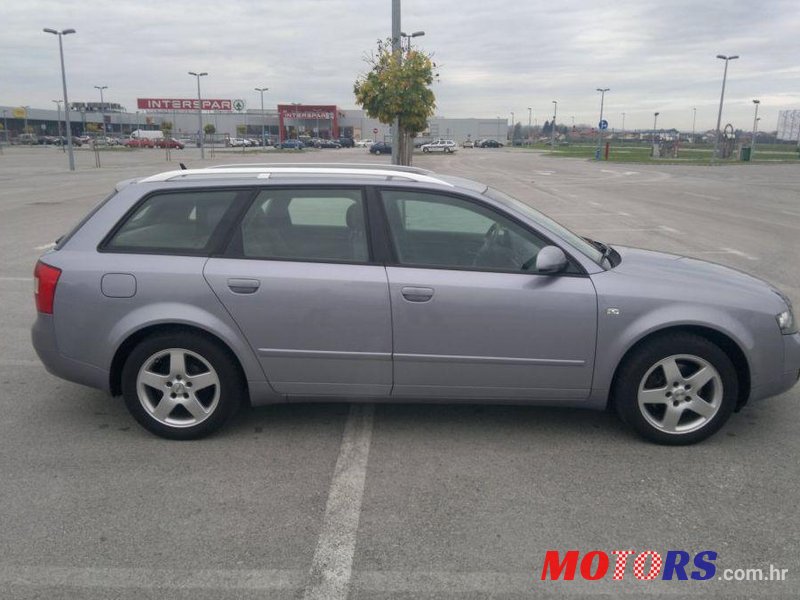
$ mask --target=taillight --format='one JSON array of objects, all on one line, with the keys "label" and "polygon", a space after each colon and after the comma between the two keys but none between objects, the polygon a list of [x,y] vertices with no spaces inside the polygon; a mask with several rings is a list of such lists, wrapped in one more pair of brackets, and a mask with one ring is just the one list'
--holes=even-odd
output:
[{"label": "taillight", "polygon": [[37,311],[46,314],[52,314],[56,286],[62,270],[38,261],[34,271],[34,292]]}]

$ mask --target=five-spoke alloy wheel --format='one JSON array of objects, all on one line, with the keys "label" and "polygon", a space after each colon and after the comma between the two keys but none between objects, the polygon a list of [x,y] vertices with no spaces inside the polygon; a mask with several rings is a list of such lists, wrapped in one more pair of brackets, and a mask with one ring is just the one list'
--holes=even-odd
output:
[{"label": "five-spoke alloy wheel", "polygon": [[123,394],[128,409],[141,425],[157,435],[173,439],[192,439],[205,436],[219,428],[235,410],[244,394],[241,377],[231,356],[221,347],[202,335],[187,333],[159,334],[147,338],[134,348],[124,365],[122,379]]},{"label": "five-spoke alloy wheel", "polygon": [[687,333],[677,333],[657,337],[643,344],[620,368],[613,390],[613,404],[619,416],[645,438],[659,443],[675,445],[694,443],[706,438],[718,430],[729,417],[735,405],[738,392],[738,381],[732,362],[723,350],[705,338]]}]

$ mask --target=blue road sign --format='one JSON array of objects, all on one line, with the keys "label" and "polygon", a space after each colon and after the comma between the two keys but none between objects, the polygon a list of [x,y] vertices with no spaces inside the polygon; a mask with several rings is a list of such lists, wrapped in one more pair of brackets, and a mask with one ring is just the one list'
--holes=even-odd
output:
[{"label": "blue road sign", "polygon": [[608,121],[604,119],[599,122],[599,129],[604,130],[608,128]]}]

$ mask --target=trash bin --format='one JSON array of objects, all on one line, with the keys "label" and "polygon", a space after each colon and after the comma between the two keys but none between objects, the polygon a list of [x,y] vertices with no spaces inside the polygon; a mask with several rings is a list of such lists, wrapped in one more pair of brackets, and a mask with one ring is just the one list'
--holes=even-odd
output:
[{"label": "trash bin", "polygon": [[745,162],[749,162],[751,158],[751,147],[742,147],[741,150],[740,156],[740,160]]}]

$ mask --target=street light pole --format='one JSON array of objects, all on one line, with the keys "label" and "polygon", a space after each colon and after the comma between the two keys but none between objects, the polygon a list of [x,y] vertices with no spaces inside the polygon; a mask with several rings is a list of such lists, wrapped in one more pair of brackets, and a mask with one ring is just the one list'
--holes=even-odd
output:
[{"label": "street light pole", "polygon": [[604,98],[605,92],[610,91],[610,88],[596,88],[596,91],[602,92],[601,93],[600,121],[598,123],[598,138],[596,151],[595,156],[595,160],[599,160],[601,153],[602,138],[603,132],[602,127],[604,107]]},{"label": "street light pole", "polygon": [[751,145],[751,155],[750,153],[751,160],[753,160],[756,144],[757,131],[758,119],[758,111],[760,103],[760,99],[754,99],[753,102],[755,106],[755,110],[753,126],[753,131]]},{"label": "street light pole", "polygon": [[264,100],[264,92],[270,89],[267,87],[258,88],[258,87],[254,90],[259,92],[261,99],[261,107],[262,129],[262,147],[266,147],[265,125]]},{"label": "street light pole", "polygon": [[557,117],[557,101],[553,100],[552,102],[554,106],[554,113],[553,120],[551,124],[551,150],[554,150],[555,144],[555,132]]},{"label": "street light pole", "polygon": [[530,141],[532,138],[532,128],[531,130],[532,122],[532,107],[528,107],[529,114],[528,127],[528,140]]},{"label": "street light pole", "polygon": [[[402,56],[401,19],[401,0],[392,0],[392,10],[391,14],[392,22],[392,31],[391,35],[392,47],[392,54],[400,61]],[[401,164],[400,143],[400,130],[399,115],[396,115],[393,122],[393,128],[391,158],[391,163],[395,165]]]},{"label": "street light pole", "polygon": [[59,31],[52,29],[46,28],[42,31],[58,36],[60,59],[62,78],[63,96],[68,154],[69,169],[74,171],[75,167],[72,140],[68,97],[64,63],[63,46],[62,40],[63,36],[76,33],[75,29],[70,28]]},{"label": "street light pole", "polygon": [[62,136],[61,108],[61,104],[62,100],[53,100],[51,101],[57,104],[57,117],[58,131],[59,141],[62,148],[62,152],[66,152],[66,147],[61,138]]},{"label": "street light pole", "polygon": [[692,143],[695,143],[695,134],[696,128],[695,130],[696,120],[696,107],[693,107],[693,116],[692,137]]},{"label": "street light pole", "polygon": [[95,84],[94,88],[100,90],[101,108],[101,116],[103,124],[103,130],[104,136],[107,132],[105,120],[105,109],[103,91],[109,87],[107,86],[96,86]]},{"label": "street light pole", "polygon": [[721,132],[720,128],[726,82],[728,66],[729,61],[734,60],[739,58],[739,55],[727,56],[719,54],[716,58],[724,60],[725,62],[720,101],[718,115],[714,148],[712,159],[717,158],[718,157],[720,136]]},{"label": "street light pole", "polygon": [[651,145],[652,147],[651,152],[654,157],[655,155],[655,137],[657,125],[657,117],[658,117],[660,113],[658,112],[654,112],[654,122],[652,134],[651,139]]},{"label": "street light pole", "polygon": [[621,113],[622,119],[622,134],[624,140],[625,130],[625,119],[626,113],[624,112]]},{"label": "street light pole", "polygon": [[198,73],[194,72],[189,72],[190,75],[196,77],[197,83],[198,107],[198,139],[200,144],[201,154],[201,159],[205,159],[203,127],[202,120],[202,103],[200,87],[200,78],[209,74],[206,72],[202,72]]},{"label": "street light pole", "polygon": [[410,34],[404,33],[406,32],[401,32],[401,37],[406,38],[407,42],[407,51],[410,52],[412,48],[412,38],[423,36],[425,35],[425,31],[417,31]]},{"label": "street light pole", "polygon": [[514,117],[514,113],[515,112],[511,111],[511,129],[509,134],[509,138],[511,142],[512,147],[513,146],[514,138],[514,130],[515,124]]}]

